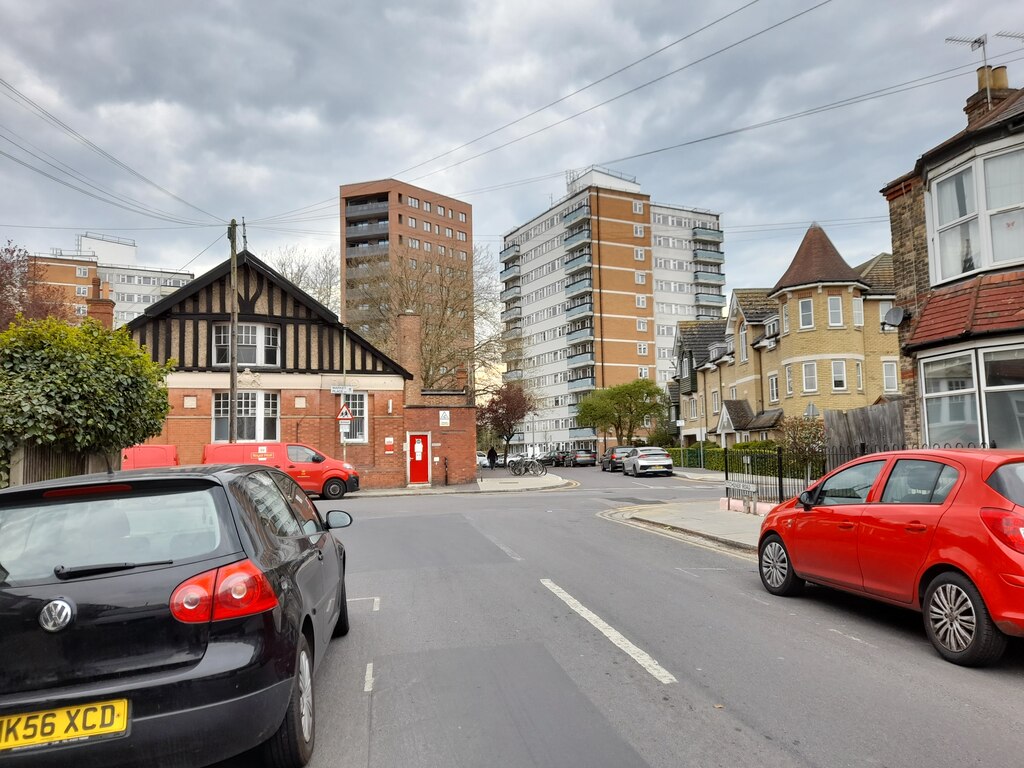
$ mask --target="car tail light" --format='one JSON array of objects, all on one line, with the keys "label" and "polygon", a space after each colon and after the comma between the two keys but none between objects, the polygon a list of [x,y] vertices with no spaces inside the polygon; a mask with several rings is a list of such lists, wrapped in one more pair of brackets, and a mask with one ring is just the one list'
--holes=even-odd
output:
[{"label": "car tail light", "polygon": [[248,559],[199,574],[180,584],[171,595],[170,608],[173,617],[185,623],[199,623],[224,620],[262,613],[277,606],[278,600],[265,574]]},{"label": "car tail light", "polygon": [[997,539],[1010,548],[1024,555],[1024,517],[1012,511],[996,508],[981,508],[980,515],[984,523]]}]

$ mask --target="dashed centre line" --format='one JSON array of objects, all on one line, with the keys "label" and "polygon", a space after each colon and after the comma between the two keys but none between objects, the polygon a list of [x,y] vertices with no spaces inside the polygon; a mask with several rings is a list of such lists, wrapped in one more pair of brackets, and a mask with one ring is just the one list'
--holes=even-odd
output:
[{"label": "dashed centre line", "polygon": [[551,580],[547,579],[540,579],[541,583],[610,640],[615,645],[622,650],[662,684],[676,683],[677,679],[648,654],[642,650]]}]

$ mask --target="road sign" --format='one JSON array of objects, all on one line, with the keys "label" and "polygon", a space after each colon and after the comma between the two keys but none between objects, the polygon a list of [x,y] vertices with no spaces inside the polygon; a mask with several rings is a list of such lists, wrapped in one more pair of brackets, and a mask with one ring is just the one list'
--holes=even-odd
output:
[{"label": "road sign", "polygon": [[353,394],[353,387],[346,385],[332,385],[330,389],[332,395],[338,395]]},{"label": "road sign", "polygon": [[336,418],[340,421],[345,422],[351,422],[353,417],[350,409],[347,403],[343,403],[339,412]]}]

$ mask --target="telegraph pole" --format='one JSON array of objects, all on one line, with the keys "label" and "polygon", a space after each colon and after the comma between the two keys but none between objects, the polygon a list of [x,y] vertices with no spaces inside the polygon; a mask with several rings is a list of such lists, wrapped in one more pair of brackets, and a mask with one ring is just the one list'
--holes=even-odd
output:
[{"label": "telegraph pole", "polygon": [[237,246],[236,241],[237,223],[233,217],[228,228],[228,237],[230,244],[230,326],[229,331],[230,343],[229,426],[229,443],[237,443],[237,379],[238,375],[237,346],[237,331],[238,317],[237,294]]}]

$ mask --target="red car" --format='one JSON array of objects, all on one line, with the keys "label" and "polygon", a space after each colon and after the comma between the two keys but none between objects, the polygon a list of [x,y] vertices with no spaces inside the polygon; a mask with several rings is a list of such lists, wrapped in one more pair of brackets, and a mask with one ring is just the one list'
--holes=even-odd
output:
[{"label": "red car", "polygon": [[1009,636],[1024,636],[1024,451],[947,449],[885,452],[868,455],[837,468],[799,496],[774,508],[763,521],[759,544],[759,570],[765,590],[775,595],[797,595],[809,581],[923,612],[926,633],[942,658],[963,666],[982,666],[1000,659]]}]

